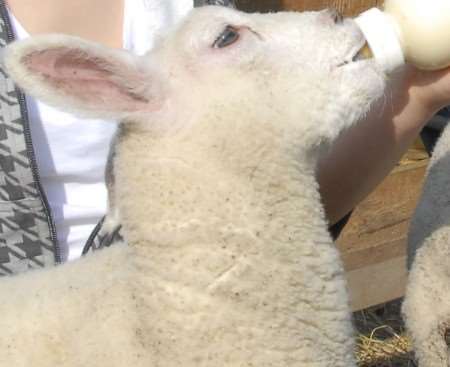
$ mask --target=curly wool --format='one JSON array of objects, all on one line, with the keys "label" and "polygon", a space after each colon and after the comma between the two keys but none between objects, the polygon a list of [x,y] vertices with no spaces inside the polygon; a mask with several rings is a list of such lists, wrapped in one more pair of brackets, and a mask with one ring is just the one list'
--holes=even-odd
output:
[{"label": "curly wool", "polygon": [[[320,151],[362,116],[382,93],[385,79],[372,60],[348,63],[365,41],[353,21],[335,24],[332,12],[250,15],[219,7],[204,7],[193,12],[179,29],[143,58],[104,48],[78,38],[56,35],[30,39],[10,46],[6,59],[7,69],[22,88],[51,104],[88,116],[121,118],[114,156],[115,184],[110,193],[111,216],[121,224],[126,244],[110,247],[84,259],[49,270],[19,276],[0,281],[0,293],[9,295],[0,305],[0,366],[70,367],[88,366],[133,367],[179,366],[340,367],[354,366],[352,329],[343,267],[330,237],[315,178],[316,165]],[[217,39],[232,40],[218,47]],[[66,55],[78,54],[76,61]]]}]

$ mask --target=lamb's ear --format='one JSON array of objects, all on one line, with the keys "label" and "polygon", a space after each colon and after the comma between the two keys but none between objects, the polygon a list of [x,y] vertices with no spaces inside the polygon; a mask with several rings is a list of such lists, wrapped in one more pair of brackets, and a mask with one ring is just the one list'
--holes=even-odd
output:
[{"label": "lamb's ear", "polygon": [[105,118],[116,118],[121,119],[137,113],[157,110],[163,103],[163,93],[162,78],[150,71],[150,67],[141,65],[139,58],[125,51],[112,49],[75,37],[63,35],[44,35],[13,43],[7,47],[4,61],[7,71],[21,88],[32,95],[50,104],[86,117]]}]

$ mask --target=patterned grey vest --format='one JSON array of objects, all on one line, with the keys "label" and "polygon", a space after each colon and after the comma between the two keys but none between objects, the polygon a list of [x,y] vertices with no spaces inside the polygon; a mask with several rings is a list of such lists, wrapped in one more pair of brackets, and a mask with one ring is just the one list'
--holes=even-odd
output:
[{"label": "patterned grey vest", "polygon": [[[0,65],[0,276],[11,275],[32,269],[53,266],[61,262],[62,256],[57,240],[55,228],[47,200],[41,185],[31,138],[26,103],[23,93],[16,88],[12,81]],[[101,221],[95,229],[89,239],[84,252],[108,246],[120,235],[120,224],[113,233],[101,236]],[[0,48],[15,40],[4,0],[0,0]],[[234,6],[233,0],[194,0],[194,6],[215,5]]]}]

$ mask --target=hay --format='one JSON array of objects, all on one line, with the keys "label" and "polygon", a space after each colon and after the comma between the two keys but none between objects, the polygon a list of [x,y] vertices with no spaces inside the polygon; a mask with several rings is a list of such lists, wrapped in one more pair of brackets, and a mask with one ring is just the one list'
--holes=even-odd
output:
[{"label": "hay", "polygon": [[358,334],[355,353],[358,365],[362,367],[411,367],[416,366],[413,356],[411,343],[406,335],[400,312],[401,304],[401,299],[375,307],[354,313],[354,321]]},{"label": "hay", "polygon": [[413,366],[412,355],[412,347],[410,341],[406,336],[394,334],[394,336],[385,340],[376,339],[376,332],[381,329],[390,328],[388,325],[383,325],[373,330],[370,336],[359,335],[357,342],[356,358],[359,366]]}]

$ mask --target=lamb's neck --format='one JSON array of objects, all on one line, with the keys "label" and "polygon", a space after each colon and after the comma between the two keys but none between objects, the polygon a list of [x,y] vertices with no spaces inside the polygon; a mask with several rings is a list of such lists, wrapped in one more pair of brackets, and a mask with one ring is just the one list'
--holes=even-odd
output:
[{"label": "lamb's neck", "polygon": [[[155,143],[129,139],[121,143],[117,158],[116,186],[125,237],[134,252],[131,264],[139,270],[133,280],[144,313],[143,323],[148,323],[149,341],[160,340],[173,346],[186,345],[185,351],[192,349],[192,345],[204,346],[204,341],[210,341],[226,355],[242,348],[249,351],[249,359],[258,354],[274,356],[273,365],[299,365],[285,362],[297,354],[302,362],[305,356],[320,356],[321,361],[310,365],[328,366],[328,359],[342,360],[339,366],[352,366],[349,314],[340,262],[327,232],[312,165],[269,159],[258,165],[248,156],[248,167],[234,167],[230,161],[217,163],[212,152],[201,161],[194,148],[191,155],[155,157]],[[328,341],[318,345],[310,342],[315,339]],[[339,331],[330,336],[329,329]],[[279,355],[290,356],[281,361]]]},{"label": "lamb's neck", "polygon": [[[128,139],[120,144],[116,165],[117,173],[116,184],[118,204],[122,215],[125,235],[130,242],[152,252],[152,256],[161,252],[161,247],[175,249],[195,243],[224,245],[231,240],[235,245],[259,241],[273,244],[302,241],[306,238],[322,243],[329,242],[325,219],[314,175],[314,163],[285,158],[258,165],[249,158],[248,165],[234,168],[211,161],[208,156],[183,158],[175,156],[155,157],[156,152],[152,151],[152,142],[144,139]],[[157,249],[154,254],[149,248]]]}]

